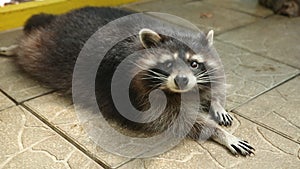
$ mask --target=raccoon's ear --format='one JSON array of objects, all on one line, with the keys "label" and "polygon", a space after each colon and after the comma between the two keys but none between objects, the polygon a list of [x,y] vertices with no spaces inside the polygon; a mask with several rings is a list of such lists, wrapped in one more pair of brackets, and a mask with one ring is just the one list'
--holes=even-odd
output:
[{"label": "raccoon's ear", "polygon": [[152,30],[145,28],[144,28],[139,31],[139,37],[140,41],[145,48],[148,48],[157,46],[158,43],[160,43],[162,38],[161,39],[160,35]]},{"label": "raccoon's ear", "polygon": [[214,32],[215,31],[211,30],[207,33],[206,38],[208,42],[208,46],[212,46],[213,44],[213,40]]}]

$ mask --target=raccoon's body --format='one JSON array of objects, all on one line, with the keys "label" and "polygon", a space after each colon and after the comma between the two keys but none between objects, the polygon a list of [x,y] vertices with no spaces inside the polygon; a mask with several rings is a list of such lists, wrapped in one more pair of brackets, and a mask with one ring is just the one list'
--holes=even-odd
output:
[{"label": "raccoon's body", "polygon": [[78,55],[85,42],[86,42],[91,35],[104,25],[113,20],[132,13],[132,12],[108,8],[100,8],[88,7],[86,8],[78,9],[66,14],[57,16],[49,15],[45,14],[41,15],[36,15],[28,20],[24,27],[25,34],[26,34],[19,44],[19,50],[17,50],[17,63],[28,72],[51,87],[63,91],[67,91],[71,89],[73,69]]},{"label": "raccoon's body", "polygon": [[264,6],[273,10],[274,13],[277,14],[285,15],[291,17],[295,17],[300,16],[300,0],[259,0],[259,3]]},{"label": "raccoon's body", "polygon": [[[217,54],[213,46],[213,34],[211,30],[207,35],[193,31],[180,29],[173,35],[192,42],[193,45],[200,46],[201,50],[196,53],[185,44],[171,36],[162,35],[151,29],[144,28],[137,31],[135,35],[121,41],[108,51],[98,69],[95,84],[95,92],[100,109],[106,118],[116,120],[132,129],[150,133],[159,133],[170,127],[178,117],[179,113],[183,113],[174,129],[175,134],[187,128],[191,128],[188,136],[196,140],[200,138],[211,138],[230,149],[233,154],[251,155],[253,149],[247,142],[243,141],[228,133],[217,125],[215,121],[224,126],[231,125],[232,118],[223,108],[220,100],[216,97],[212,97],[212,93],[222,95],[224,89],[219,84],[223,83],[224,78],[218,72],[220,66],[214,58]],[[70,92],[72,87],[72,77],[75,64],[78,56],[86,41],[100,28],[109,22],[120,17],[132,14],[132,12],[113,8],[105,8],[87,7],[56,16],[44,14],[33,16],[24,27],[25,35],[21,40],[15,50],[17,63],[27,72],[50,87],[63,92]],[[153,96],[158,103],[167,98],[166,107],[157,106],[155,110],[164,112],[159,116],[146,123],[134,122],[119,114],[112,98],[111,87],[112,78],[117,67],[126,57],[142,49],[147,50],[142,56],[134,56],[132,60],[135,67],[123,70],[125,78],[133,72],[140,72],[132,78],[129,89],[130,101],[135,108],[141,111],[147,111],[151,106],[149,99],[149,94],[158,88],[165,93],[165,98],[157,94]],[[197,93],[191,93],[186,100],[182,100],[181,94],[189,92],[194,89],[198,89]],[[200,95],[201,104],[200,109],[195,111],[196,104],[192,100],[197,100]],[[200,111],[210,111],[214,120],[209,120],[208,115]],[[196,117],[196,122],[191,124],[189,120],[190,116]],[[154,117],[139,117],[146,121]],[[175,28],[160,28],[170,30]],[[44,17],[47,22],[41,21]]]}]

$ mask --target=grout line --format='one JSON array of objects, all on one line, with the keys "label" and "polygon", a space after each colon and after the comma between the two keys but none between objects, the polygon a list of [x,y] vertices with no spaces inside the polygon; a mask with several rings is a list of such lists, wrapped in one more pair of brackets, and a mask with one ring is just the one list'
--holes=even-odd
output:
[{"label": "grout line", "polygon": [[273,14],[269,14],[265,16],[256,15],[252,13],[248,12],[233,8],[225,8],[231,10],[245,14],[255,17],[265,19],[270,16],[275,15]]},{"label": "grout line", "polygon": [[20,102],[15,99],[6,92],[4,90],[0,89],[1,94],[2,93],[17,106],[24,103],[25,102],[32,100],[36,98],[44,96],[55,92],[55,90],[50,90],[52,91],[46,92],[44,93],[30,98],[20,101]]},{"label": "grout line", "polygon": [[9,95],[8,96],[8,92],[7,94],[4,90],[0,89],[1,94],[2,93],[16,105],[19,105],[18,101],[17,101],[12,97]]},{"label": "grout line", "polygon": [[[217,34],[216,33],[216,37],[221,35],[222,34],[234,31],[238,29],[243,28],[247,26],[249,26],[258,22],[261,22],[273,16],[276,16],[273,14],[271,15],[269,15],[265,17],[257,17],[257,20],[253,21],[254,22],[247,23],[243,25],[239,26],[226,30],[222,31]],[[225,43],[231,44],[231,43],[223,41],[224,40],[218,39],[219,40]],[[232,44],[232,45],[236,46],[233,44]]]},{"label": "grout line", "polygon": [[[0,109],[0,113],[1,112],[8,109],[15,107],[17,105],[13,105]],[[1,121],[1,120],[0,119],[0,121]]]},{"label": "grout line", "polygon": [[250,98],[244,102],[236,106],[229,109],[229,111],[234,111],[234,109],[236,109],[246,104],[260,96],[276,88],[293,79],[299,76],[300,74],[300,72],[296,73],[298,74],[293,75],[290,77],[282,81],[267,89],[261,92]]},{"label": "grout line", "polygon": [[[227,42],[219,38],[217,39],[216,40],[226,44],[231,45],[239,49],[243,50],[252,54],[254,54],[261,57],[269,59],[278,63],[281,63],[282,64],[293,68],[299,70],[300,68],[289,64],[287,63],[285,63],[279,60],[272,58],[268,56],[263,55],[254,51],[252,51],[248,49],[234,44],[229,42]],[[216,37],[220,35],[219,33]],[[228,32],[223,32],[226,33]]]},{"label": "grout line", "polygon": [[64,132],[57,128],[48,121],[42,116],[41,116],[25,104],[21,103],[20,105],[32,114],[42,122],[66,140],[71,144],[78,149],[87,156],[98,164],[105,169],[111,169],[110,166],[109,166],[100,160],[96,157],[89,151],[84,148],[75,140],[69,137]]},{"label": "grout line", "polygon": [[245,14],[258,18],[265,19],[269,17],[274,15],[273,10],[272,13],[265,16],[263,16],[257,15],[246,11],[238,10],[240,9],[230,8],[226,7],[228,8],[223,7],[226,9],[241,13]]},{"label": "grout line", "polygon": [[275,14],[273,11],[273,14],[269,15],[264,17],[264,19],[267,19],[274,16],[274,17],[277,16],[284,16],[282,15]]},{"label": "grout line", "polygon": [[249,117],[244,115],[236,110],[231,110],[232,113],[236,114],[241,117],[247,120],[252,122],[253,123],[257,124],[257,125],[262,127],[275,133],[285,138],[298,144],[300,144],[300,141],[296,140],[295,140],[291,137],[288,135],[273,128],[267,125],[266,125],[263,123],[253,120]]},{"label": "grout line", "polygon": [[117,169],[133,161],[137,159],[138,158],[132,158],[130,159],[125,161],[121,163],[116,165],[117,166],[112,167],[112,169]]},{"label": "grout line", "polygon": [[[221,31],[218,32],[215,37],[217,38],[219,36],[226,33],[234,31],[238,29],[239,29],[249,26],[258,22],[262,22],[261,21],[265,19],[263,18],[257,18],[257,20],[247,23],[244,24],[236,27],[233,27],[233,28]],[[216,39],[219,40],[221,39]]]},{"label": "grout line", "polygon": [[19,104],[23,104],[23,103],[37,98],[53,93],[57,91],[55,90],[51,90],[49,91],[39,95],[35,96],[29,98],[19,102]]}]

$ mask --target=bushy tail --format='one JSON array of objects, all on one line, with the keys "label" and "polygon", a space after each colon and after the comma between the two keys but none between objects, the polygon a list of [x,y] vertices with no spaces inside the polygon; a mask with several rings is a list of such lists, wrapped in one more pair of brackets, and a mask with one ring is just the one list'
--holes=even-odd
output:
[{"label": "bushy tail", "polygon": [[37,29],[42,27],[46,27],[49,24],[54,20],[56,16],[51,14],[39,13],[41,14],[37,14],[30,17],[26,22],[24,26],[23,30],[25,34],[29,34],[32,30]]}]

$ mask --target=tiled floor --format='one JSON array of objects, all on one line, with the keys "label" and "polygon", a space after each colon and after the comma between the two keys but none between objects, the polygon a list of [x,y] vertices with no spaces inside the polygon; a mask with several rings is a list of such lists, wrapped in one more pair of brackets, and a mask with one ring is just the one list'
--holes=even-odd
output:
[{"label": "tiled floor", "polygon": [[[107,152],[93,143],[79,123],[70,99],[48,89],[14,66],[12,58],[0,57],[0,168],[76,168],[80,169],[85,168],[156,169],[167,169],[232,168],[298,168],[300,164],[300,82],[299,74],[300,70],[300,19],[272,15],[271,11],[259,6],[256,0],[204,0],[200,1],[190,0],[147,0],[123,6],[137,11],[152,11],[169,13],[187,19],[205,31],[213,28],[216,32],[215,45],[220,55],[225,68],[227,81],[231,86],[227,92],[227,108],[235,118],[233,126],[225,129],[248,141],[256,148],[255,156],[246,158],[233,156],[224,148],[210,141],[200,144],[190,140],[185,140],[171,150],[156,157],[140,159],[133,159],[117,156]],[[21,35],[20,29],[6,32],[0,33],[0,46],[6,46],[14,43],[14,39]]]},{"label": "tiled floor", "polygon": [[44,124],[21,106],[16,106],[4,110],[0,112],[1,144],[0,143],[1,153],[1,159],[0,168],[101,168],[100,166],[89,158],[83,153],[67,141],[57,133],[52,130],[48,126]]}]

